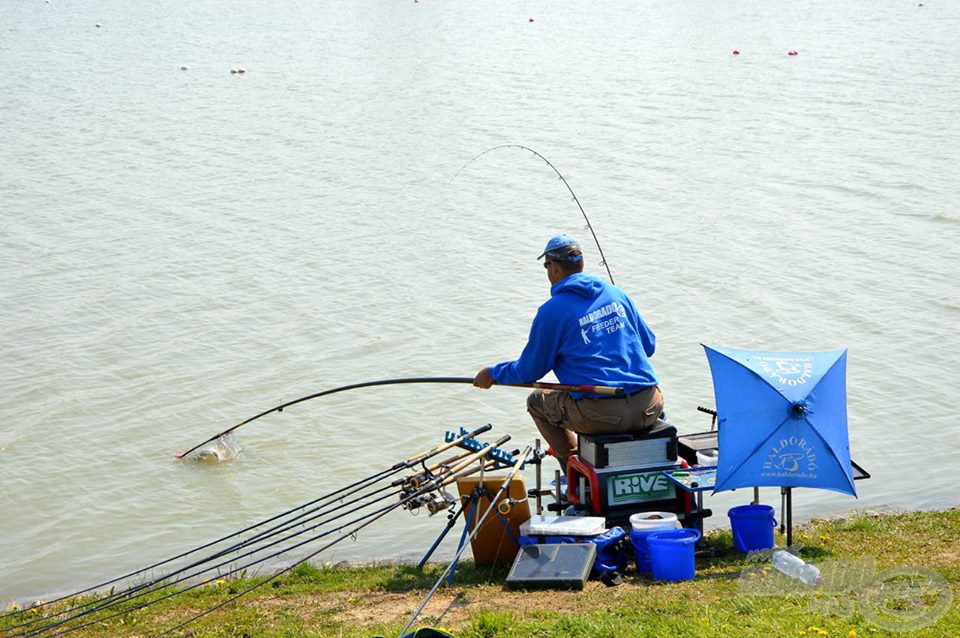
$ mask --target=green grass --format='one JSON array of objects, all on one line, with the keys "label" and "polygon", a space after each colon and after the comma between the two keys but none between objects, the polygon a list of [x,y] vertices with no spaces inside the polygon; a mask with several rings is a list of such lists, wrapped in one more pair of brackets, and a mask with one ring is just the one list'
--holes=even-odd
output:
[{"label": "green grass", "polygon": [[[947,511],[883,515],[863,515],[844,520],[816,521],[795,531],[794,542],[803,544],[802,557],[823,567],[825,585],[816,592],[770,571],[769,564],[748,561],[733,551],[729,532],[712,533],[708,538],[717,556],[698,560],[696,580],[679,583],[655,582],[629,572],[622,587],[608,588],[592,581],[584,591],[507,591],[502,586],[506,568],[475,567],[467,562],[458,567],[455,586],[440,589],[416,625],[440,623],[462,638],[531,636],[566,637],[756,636],[765,638],[788,636],[880,636],[943,637],[960,635],[960,612],[956,601],[936,624],[901,634],[883,627],[912,611],[911,600],[925,601],[928,606],[939,599],[928,590],[911,590],[911,597],[888,596],[886,590],[865,583],[863,577],[898,566],[931,568],[955,590],[960,578],[960,509]],[[199,638],[228,637],[344,637],[395,636],[446,566],[431,565],[421,572],[410,566],[362,566],[343,569],[302,565],[238,600],[172,634]],[[217,581],[67,635],[135,637],[155,635],[255,584],[258,580]],[[0,621],[0,637],[17,634],[3,630],[39,615],[29,611]],[[879,617],[865,615],[863,601],[885,602]],[[746,588],[750,581],[774,586]],[[745,569],[758,574],[753,580],[743,575]],[[894,576],[889,585],[907,587]]]}]

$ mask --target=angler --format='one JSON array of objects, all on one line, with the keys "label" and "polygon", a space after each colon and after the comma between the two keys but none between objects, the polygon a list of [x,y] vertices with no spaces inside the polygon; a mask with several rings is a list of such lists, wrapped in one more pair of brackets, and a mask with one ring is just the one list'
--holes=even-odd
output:
[{"label": "angler", "polygon": [[533,321],[528,341],[519,358],[481,369],[475,377],[474,386],[489,389],[494,383],[520,384],[542,377],[552,370],[563,384],[591,384],[621,387],[625,394],[611,397],[588,392],[537,389],[528,396],[527,408],[544,439],[548,442],[565,473],[569,457],[577,452],[577,434],[614,434],[646,432],[656,424],[663,410],[663,400],[658,378],[649,360],[655,349],[655,336],[640,315],[634,303],[624,291],[596,276],[584,273],[584,259],[580,243],[568,234],[551,237],[541,255],[549,282],[551,298],[540,306]]}]

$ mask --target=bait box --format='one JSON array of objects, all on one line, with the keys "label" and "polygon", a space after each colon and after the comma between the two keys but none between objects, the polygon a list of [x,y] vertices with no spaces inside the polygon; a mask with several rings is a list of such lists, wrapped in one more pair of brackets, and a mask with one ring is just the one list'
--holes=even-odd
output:
[{"label": "bait box", "polygon": [[664,424],[650,431],[641,433],[603,434],[578,434],[579,457],[598,470],[610,467],[654,467],[676,462],[678,455],[676,427]]}]

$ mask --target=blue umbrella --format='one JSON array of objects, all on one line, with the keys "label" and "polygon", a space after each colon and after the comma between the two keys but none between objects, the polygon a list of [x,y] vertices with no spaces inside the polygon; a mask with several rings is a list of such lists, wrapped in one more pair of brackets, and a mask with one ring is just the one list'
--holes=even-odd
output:
[{"label": "blue umbrella", "polygon": [[832,490],[856,496],[850,456],[846,407],[846,350],[819,352],[763,352],[726,348],[715,348],[704,345],[713,378],[718,420],[718,440],[719,456],[715,492],[757,486],[806,487]]}]

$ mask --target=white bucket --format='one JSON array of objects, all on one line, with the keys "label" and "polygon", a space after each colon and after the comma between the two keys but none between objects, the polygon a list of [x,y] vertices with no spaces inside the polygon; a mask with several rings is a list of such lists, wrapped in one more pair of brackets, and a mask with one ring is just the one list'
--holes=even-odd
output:
[{"label": "white bucket", "polygon": [[715,450],[709,450],[697,451],[696,456],[698,466],[718,466],[718,450],[714,449]]},{"label": "white bucket", "polygon": [[680,524],[676,514],[669,512],[640,512],[630,516],[629,522],[632,530],[649,531],[665,531],[680,528]]}]

